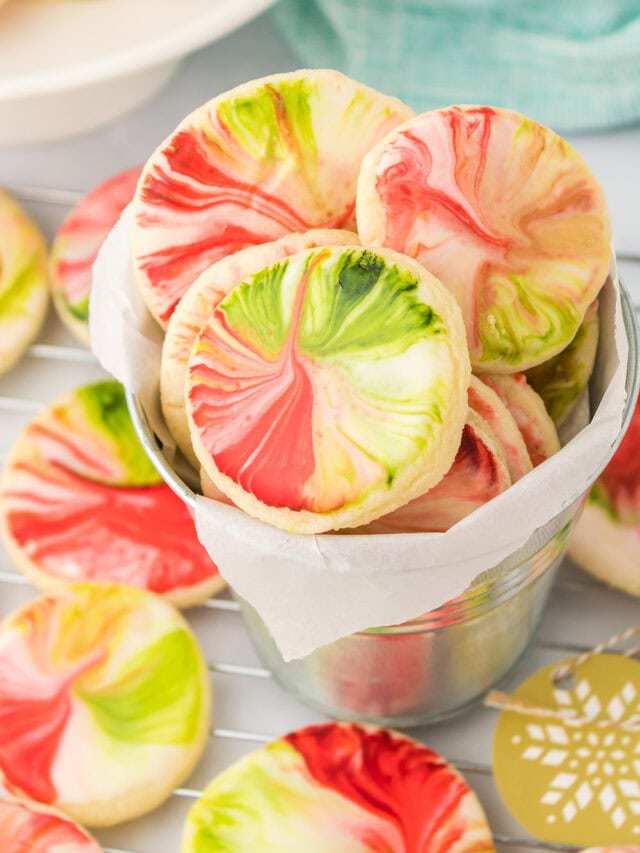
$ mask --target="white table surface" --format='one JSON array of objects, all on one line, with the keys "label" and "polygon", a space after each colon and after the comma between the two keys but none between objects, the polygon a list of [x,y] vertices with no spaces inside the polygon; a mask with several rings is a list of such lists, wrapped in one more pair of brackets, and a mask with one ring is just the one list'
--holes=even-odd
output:
[{"label": "white table surface", "polygon": [[[263,16],[232,35],[187,59],[178,75],[157,99],[113,125],[72,141],[42,146],[0,150],[0,185],[14,190],[50,237],[79,195],[115,172],[145,160],[151,150],[187,112],[214,95],[242,81],[301,65],[280,39],[267,16]],[[235,604],[223,595],[222,600],[188,613],[210,663],[215,694],[214,730],[203,760],[183,788],[151,815],[96,834],[107,850],[137,853],[173,853],[178,850],[182,823],[193,797],[217,772],[258,744],[299,726],[323,719],[284,692],[263,668],[252,648]],[[601,586],[566,563],[555,586],[538,637],[506,687],[514,686],[531,672],[578,649],[584,649],[639,621],[640,602]],[[103,375],[90,354],[78,347],[52,315],[40,339],[17,368],[0,379],[0,458],[5,455],[16,435],[35,412],[61,392]],[[640,303],[640,126],[629,129],[571,139],[596,171],[607,192],[614,222],[615,243],[621,258],[621,274]],[[479,707],[448,721],[412,732],[459,766],[484,803],[500,851],[514,853],[551,848],[528,837],[503,807],[491,776],[491,741],[496,713]],[[15,571],[7,554],[0,548],[0,617],[36,595]]]}]

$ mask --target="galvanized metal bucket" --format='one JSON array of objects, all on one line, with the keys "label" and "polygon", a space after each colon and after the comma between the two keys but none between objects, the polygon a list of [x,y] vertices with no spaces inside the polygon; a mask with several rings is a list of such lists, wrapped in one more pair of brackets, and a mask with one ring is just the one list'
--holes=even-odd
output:
[{"label": "galvanized metal bucket", "polygon": [[[285,662],[260,617],[246,601],[238,599],[258,654],[283,687],[306,703],[333,717],[373,721],[395,726],[411,726],[441,719],[475,702],[510,671],[526,649],[538,625],[571,530],[585,501],[589,484],[576,494],[572,503],[531,537],[526,545],[496,567],[484,573],[462,595],[423,616],[400,625],[359,632],[322,647],[302,659]],[[173,490],[193,508],[195,494],[165,459],[138,399],[129,393],[128,404],[138,434],[156,468]],[[621,291],[624,322],[629,344],[629,359],[626,379],[627,401],[620,435],[611,448],[611,456],[624,434],[633,411],[638,391],[639,330],[630,299],[622,286]]]}]

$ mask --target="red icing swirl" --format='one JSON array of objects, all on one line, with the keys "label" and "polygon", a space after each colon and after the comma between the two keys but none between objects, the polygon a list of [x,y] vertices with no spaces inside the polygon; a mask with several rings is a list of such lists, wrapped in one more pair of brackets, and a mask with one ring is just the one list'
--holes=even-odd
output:
[{"label": "red icing swirl", "polygon": [[183,503],[165,484],[151,486],[118,488],[84,478],[56,462],[45,467],[23,462],[13,466],[14,475],[20,473],[20,486],[6,489],[3,496],[8,509],[5,519],[12,537],[38,569],[67,580],[108,580],[142,587],[161,593],[202,582],[215,572],[215,567],[197,538],[192,518]]},{"label": "red icing swirl", "polygon": [[[384,729],[368,729],[355,725],[329,724],[304,728],[287,736],[285,740],[303,757],[309,772],[317,782],[394,825],[403,841],[405,853],[448,853],[453,849],[466,852],[486,850],[491,846],[487,831],[465,841],[469,833],[469,814],[465,812],[464,801],[471,793],[464,780],[438,755],[426,747]],[[478,817],[483,814],[477,806]]]}]

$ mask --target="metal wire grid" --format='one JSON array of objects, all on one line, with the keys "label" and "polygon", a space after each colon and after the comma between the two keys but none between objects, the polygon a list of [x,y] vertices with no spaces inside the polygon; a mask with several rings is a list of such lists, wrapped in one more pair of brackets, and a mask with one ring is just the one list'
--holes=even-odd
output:
[{"label": "metal wire grid", "polygon": [[[97,365],[96,359],[90,351],[78,346],[36,343],[27,350],[27,358],[59,363],[61,365],[78,364]],[[22,202],[55,205],[63,213],[80,199],[84,193],[68,190],[15,185],[8,190]],[[495,842],[508,850],[570,851],[574,848],[538,841],[529,837],[494,832]],[[210,673],[254,679],[272,680],[272,673],[263,667],[246,665],[223,661],[208,661]],[[210,733],[212,739],[243,742],[257,747],[272,740],[274,735],[249,730],[213,727]],[[29,415],[39,413],[49,401],[0,394],[0,413],[11,412]],[[581,653],[590,647],[586,645],[537,639],[533,644],[534,648],[556,653],[558,657]],[[467,760],[462,756],[448,754],[446,758],[463,773],[492,777],[491,765]],[[573,594],[599,586],[594,581],[586,577],[560,577],[556,582],[555,589],[563,589]],[[205,608],[215,611],[232,613],[240,620],[240,608],[236,602],[227,598],[213,598],[204,603]],[[29,581],[9,565],[0,565],[0,584],[31,587]],[[203,792],[194,787],[181,787],[173,791],[172,797],[195,801]],[[132,848],[103,846],[105,853],[140,853]],[[640,256],[624,255],[621,260],[640,261]],[[4,462],[5,454],[0,453],[0,465]],[[281,731],[287,731],[286,721]]]}]

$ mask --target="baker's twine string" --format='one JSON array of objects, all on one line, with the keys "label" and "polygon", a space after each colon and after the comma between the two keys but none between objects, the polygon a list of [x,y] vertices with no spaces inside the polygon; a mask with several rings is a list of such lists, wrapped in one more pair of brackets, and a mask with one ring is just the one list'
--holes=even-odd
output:
[{"label": "baker's twine string", "polygon": [[[492,690],[486,696],[484,704],[489,707],[542,718],[560,719],[569,726],[578,727],[589,725],[600,728],[617,728],[629,731],[640,731],[640,714],[635,714],[628,718],[620,720],[606,719],[596,719],[592,717],[578,717],[575,709],[545,707],[528,700],[513,696],[500,691]],[[564,689],[559,682],[575,674],[575,670],[592,658],[615,646],[625,642],[635,636],[640,636],[640,626],[627,628],[586,652],[555,668],[551,674],[551,680],[557,689]],[[623,652],[625,657],[634,657],[640,654],[640,646]]]}]

